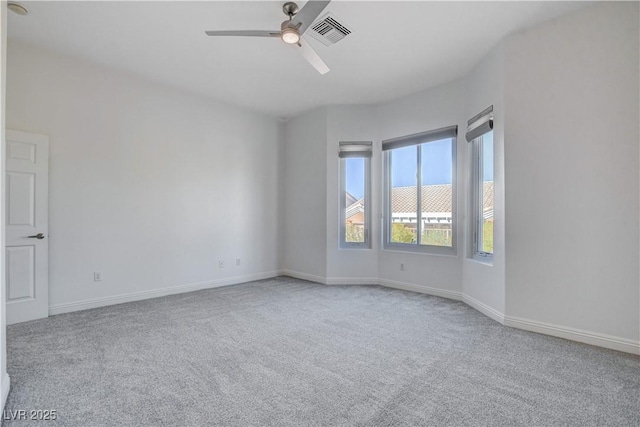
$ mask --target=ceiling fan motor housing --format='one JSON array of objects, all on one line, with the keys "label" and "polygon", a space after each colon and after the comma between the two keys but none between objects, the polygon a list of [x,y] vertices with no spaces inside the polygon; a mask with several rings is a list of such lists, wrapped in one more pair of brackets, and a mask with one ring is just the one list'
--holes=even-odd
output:
[{"label": "ceiling fan motor housing", "polygon": [[285,2],[282,7],[284,14],[290,17],[294,16],[298,13],[299,9],[296,3],[292,2]]}]

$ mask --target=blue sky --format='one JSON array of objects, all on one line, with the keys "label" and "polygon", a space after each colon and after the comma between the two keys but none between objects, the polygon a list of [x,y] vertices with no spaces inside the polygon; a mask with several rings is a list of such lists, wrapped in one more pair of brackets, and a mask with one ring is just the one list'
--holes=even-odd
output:
[{"label": "blue sky", "polygon": [[483,181],[493,181],[494,177],[494,155],[493,132],[483,135]]},{"label": "blue sky", "polygon": [[363,158],[346,158],[346,190],[356,198],[359,199],[364,196],[364,165],[365,163]]},{"label": "blue sky", "polygon": [[[423,144],[422,145],[422,185],[443,184],[450,184],[452,181],[452,166],[451,139],[447,139]],[[392,178],[392,187],[413,186],[418,185],[416,176],[417,168],[417,146],[410,146],[392,151],[392,163],[393,167]],[[406,165],[406,167],[397,167],[400,165]]]},{"label": "blue sky", "polygon": [[[422,144],[422,185],[447,184],[452,183],[452,166],[451,139],[446,139]],[[410,146],[399,149],[393,150],[392,157],[393,166],[392,183],[393,187],[412,186],[417,185],[416,173],[417,171],[416,146]],[[364,197],[364,159],[358,158],[346,158],[346,183],[347,191],[357,198]],[[484,135],[484,157],[483,161],[484,181],[493,181],[493,132]],[[407,165],[399,168],[398,165]]]}]

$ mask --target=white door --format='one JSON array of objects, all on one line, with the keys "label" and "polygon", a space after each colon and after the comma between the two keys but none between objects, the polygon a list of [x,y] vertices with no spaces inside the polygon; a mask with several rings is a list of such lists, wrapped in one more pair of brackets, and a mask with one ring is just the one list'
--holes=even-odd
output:
[{"label": "white door", "polygon": [[6,257],[5,261],[7,322],[9,324],[41,318],[48,316],[48,172],[49,143],[47,136],[6,130],[6,221]]}]

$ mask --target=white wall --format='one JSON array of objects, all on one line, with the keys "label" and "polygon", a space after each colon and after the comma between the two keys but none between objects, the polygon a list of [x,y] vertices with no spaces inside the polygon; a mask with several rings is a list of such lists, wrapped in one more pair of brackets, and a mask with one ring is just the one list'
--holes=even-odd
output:
[{"label": "white wall", "polygon": [[[466,203],[470,196],[470,173],[465,173],[466,190],[464,199],[465,205],[461,211],[466,214],[461,225],[464,229],[463,286],[464,300],[497,320],[502,320],[505,310],[505,247],[504,182],[504,109],[503,94],[504,72],[504,47],[500,43],[478,64],[465,80],[465,108],[467,120],[491,105],[494,107],[494,256],[491,264],[483,263],[473,260],[471,219],[469,218],[470,206]],[[470,171],[471,144],[465,142],[464,151],[466,155],[465,171]],[[467,131],[464,127],[461,136]]]},{"label": "white wall", "polygon": [[[307,203],[323,213],[313,215],[313,230],[307,229],[319,245],[311,248],[287,238],[297,256],[306,259],[296,264],[318,276],[310,278],[327,283],[359,283],[376,282],[463,300],[487,314],[509,325],[638,353],[639,323],[639,235],[638,34],[638,3],[596,4],[566,17],[514,34],[492,49],[465,79],[379,105],[327,107],[327,114],[306,115],[287,123],[287,144],[306,144],[304,150],[287,158],[286,167],[296,169],[304,184],[315,191],[327,190],[325,206],[286,189],[288,219],[309,211]],[[380,250],[382,164],[379,152],[381,140],[450,125],[459,125],[458,152],[457,256],[440,256]],[[469,147],[464,138],[467,119],[493,104],[495,121],[495,230],[493,266],[470,260],[468,201],[469,187]],[[338,251],[338,140],[374,140],[373,179],[373,215],[374,245],[371,251]],[[317,145],[323,134],[326,130],[326,166],[318,171]],[[303,177],[307,169],[320,176],[319,180]],[[314,250],[323,249],[327,250],[325,263]],[[377,269],[371,256],[377,254]]]},{"label": "white wall", "polygon": [[[459,81],[381,105],[331,106],[316,110],[293,119],[286,123],[285,140],[285,256],[283,268],[287,274],[324,283],[361,284],[382,283],[386,285],[421,290],[457,299],[461,298],[462,272],[460,261],[462,254],[462,234],[457,235],[458,254],[454,256],[427,255],[407,252],[381,250],[382,160],[380,153],[380,140],[463,123],[464,81]],[[338,143],[342,140],[371,140],[374,144],[374,156],[372,160],[372,250],[339,249],[339,172]],[[464,177],[463,166],[464,154],[459,151],[467,146],[463,136],[458,139],[459,150],[457,174],[460,186],[457,196],[458,204],[463,197]],[[316,195],[324,191],[325,197],[320,199]],[[400,263],[405,263],[405,270],[400,272]]]},{"label": "white wall", "polygon": [[[51,53],[10,44],[7,127],[47,134],[51,137],[50,193],[51,303],[56,305],[193,283],[226,283],[232,278],[262,277],[278,270],[316,281],[355,283],[371,281],[455,298],[470,297],[494,314],[505,315],[507,324],[552,333],[581,331],[637,345],[639,330],[640,156],[638,122],[638,3],[600,4],[511,36],[491,51],[465,79],[379,105],[323,107],[280,124],[275,120],[169,89],[123,74]],[[440,256],[380,250],[382,161],[379,154],[380,140],[458,123],[457,256]],[[467,119],[492,103],[495,109],[496,227],[494,265],[487,266],[468,259],[469,242],[463,231],[468,228],[468,145],[464,138]],[[338,140],[373,140],[373,249],[367,252],[338,250]],[[604,224],[609,228],[594,241],[592,231]],[[102,271],[104,282],[93,283],[93,271]]]},{"label": "white wall", "polygon": [[592,6],[570,15],[510,37],[506,40],[505,67],[506,264],[506,309],[509,316],[635,341],[639,339],[639,128],[639,65],[638,2],[612,2]]},{"label": "white wall", "polygon": [[[464,81],[460,80],[406,97],[379,105],[377,109],[377,121],[379,129],[379,139],[382,140],[440,128],[457,124],[459,128],[457,151],[457,169],[456,174],[458,182],[457,201],[458,211],[456,221],[460,230],[461,220],[460,216],[464,191],[463,167],[464,163],[464,149],[466,145],[464,138],[465,127],[464,110]],[[402,286],[408,284],[416,286],[444,296],[460,298],[462,289],[462,270],[461,266],[462,246],[462,233],[458,232],[456,240],[457,256],[429,255],[416,253],[384,250],[379,252],[379,276],[382,284]],[[399,270],[402,262],[405,266],[405,271]]]},{"label": "white wall", "polygon": [[[10,43],[8,65],[7,128],[45,134],[50,137],[49,221],[50,239],[50,302],[54,312],[86,307],[77,303],[139,292],[149,292],[183,285],[208,286],[275,275],[278,269],[278,170],[278,124],[274,119],[183,93],[119,72],[68,57]],[[93,271],[102,271],[103,281],[93,282]],[[225,268],[217,266],[221,259]]]},{"label": "white wall", "polygon": [[[461,298],[462,272],[460,265],[462,237],[458,232],[458,254],[454,256],[438,256],[406,252],[381,250],[382,164],[380,140],[462,123],[464,111],[463,106],[464,82],[460,81],[384,104],[368,106],[358,105],[325,107],[292,119],[286,123],[285,140],[285,256],[283,268],[287,274],[329,284],[381,284],[427,291],[452,298]],[[374,144],[374,156],[372,160],[372,250],[339,249],[339,172],[338,143],[342,140],[371,140]],[[458,178],[461,190],[464,185],[462,165],[464,154],[458,156]],[[464,136],[458,142],[460,147],[465,147]],[[323,191],[326,196],[320,200],[316,195]],[[400,272],[400,263],[405,263],[405,270]],[[458,201],[464,196],[459,190]]]},{"label": "white wall", "polygon": [[319,108],[286,122],[284,149],[284,204],[283,208],[284,222],[284,258],[281,264],[286,273],[298,277],[322,282],[326,276],[327,256],[326,218],[327,170],[326,160],[327,122],[327,108]]},{"label": "white wall", "polygon": [[[7,31],[7,13],[6,2],[0,3],[0,141],[1,145],[0,150],[0,224],[5,224],[5,149],[6,97]],[[5,226],[0,227],[0,262],[2,274],[0,276],[0,409],[4,408],[4,406],[10,387],[10,381],[7,372],[6,349],[6,278],[4,273],[5,269]]]},{"label": "white wall", "polygon": [[[379,145],[375,106],[332,106],[327,108],[327,137],[326,141],[327,171],[326,220],[327,252],[327,283],[355,283],[366,284],[377,283],[378,273],[378,251],[380,247],[380,205],[381,201]],[[370,222],[372,246],[370,250],[354,249],[339,249],[339,202],[340,184],[339,180],[340,162],[338,157],[339,141],[373,141],[374,154],[371,160],[372,185],[371,192],[371,217]]]}]

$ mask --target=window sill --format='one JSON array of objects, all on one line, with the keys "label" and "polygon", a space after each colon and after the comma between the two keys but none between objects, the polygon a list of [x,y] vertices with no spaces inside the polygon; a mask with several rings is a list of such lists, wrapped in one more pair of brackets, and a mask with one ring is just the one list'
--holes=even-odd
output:
[{"label": "window sill", "polygon": [[418,254],[430,255],[437,256],[456,257],[457,255],[455,248],[447,247],[422,246],[412,245],[390,244],[386,244],[383,248],[384,251]]},{"label": "window sill", "polygon": [[488,257],[484,256],[475,256],[467,259],[478,264],[485,265],[483,266],[493,267],[494,263],[493,262],[493,256]]},{"label": "window sill", "polygon": [[339,246],[338,250],[355,251],[369,251],[373,249],[369,246],[359,246],[355,245],[353,246]]}]

